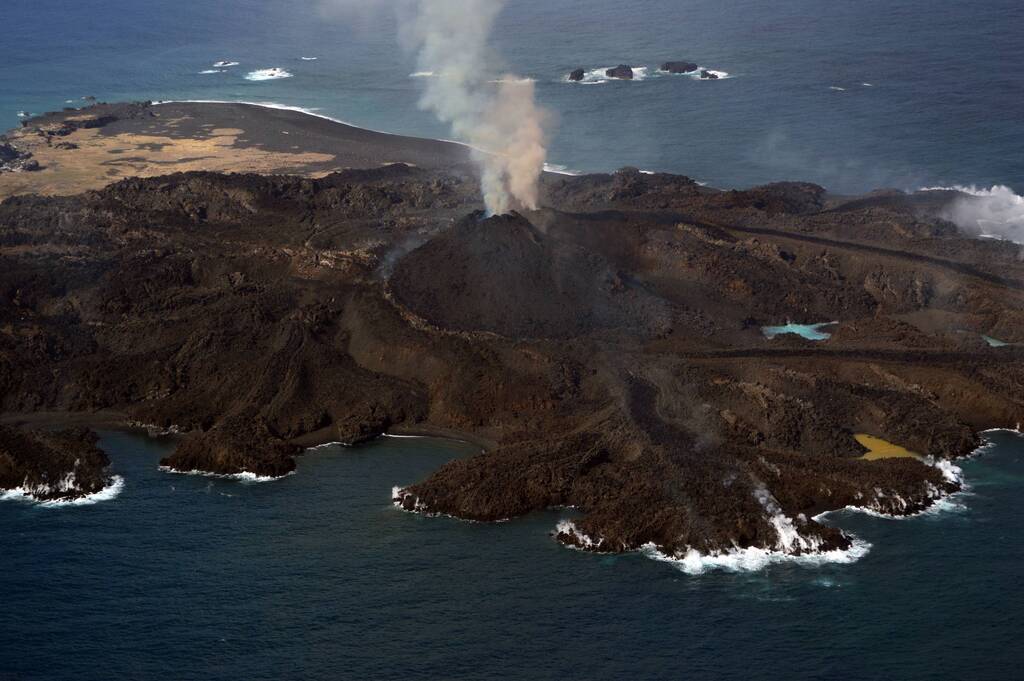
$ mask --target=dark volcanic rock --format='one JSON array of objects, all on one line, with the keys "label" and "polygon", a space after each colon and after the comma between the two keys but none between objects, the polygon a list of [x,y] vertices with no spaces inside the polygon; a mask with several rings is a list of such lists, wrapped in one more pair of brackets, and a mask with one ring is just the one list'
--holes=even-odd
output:
[{"label": "dark volcanic rock", "polygon": [[227,420],[208,433],[192,434],[183,439],[173,454],[161,460],[160,465],[180,472],[200,471],[225,475],[248,473],[261,477],[279,477],[287,474],[295,469],[294,456],[301,450],[297,447],[282,442],[271,433],[265,424],[255,419],[236,418]]},{"label": "dark volcanic rock", "polygon": [[670,61],[663,64],[660,70],[669,73],[678,74],[691,73],[698,70],[699,66],[695,63],[683,61]]},{"label": "dark volcanic rock", "polygon": [[522,215],[514,214],[481,220],[479,215],[469,217],[447,233],[410,253],[397,265],[391,283],[398,301],[436,326],[464,331],[485,331],[513,338],[571,337],[606,329],[625,329],[651,336],[668,323],[663,304],[615,270],[614,266],[598,254],[561,239],[553,233],[543,234]]},{"label": "dark volcanic rock", "polygon": [[31,153],[21,151],[9,143],[0,138],[0,172],[18,172],[22,171],[27,172],[36,171],[42,168],[40,164],[33,158]]},{"label": "dark volcanic rock", "polygon": [[571,72],[567,78],[571,81],[582,81],[585,76],[585,71],[581,67],[580,69],[576,69]]},{"label": "dark volcanic rock", "polygon": [[63,501],[72,500],[99,492],[111,482],[107,470],[109,459],[96,445],[98,438],[92,431],[81,429],[51,433],[22,430],[0,425],[0,490],[18,490],[37,501]]},{"label": "dark volcanic rock", "polygon": [[606,76],[610,78],[631,80],[635,76],[632,67],[627,65],[619,65],[617,66],[606,70]]},{"label": "dark volcanic rock", "polygon": [[[853,504],[895,514],[919,510],[958,485],[914,458],[866,462],[852,434],[871,433],[927,456],[951,458],[972,450],[981,427],[1012,426],[1024,419],[1024,348],[972,345],[947,329],[998,330],[1004,341],[1024,342],[1024,266],[1014,245],[963,238],[937,219],[943,201],[834,199],[814,184],[780,183],[739,191],[716,191],[683,177],[630,170],[584,177],[544,176],[540,211],[482,219],[475,181],[446,171],[393,166],[311,178],[190,173],[122,182],[74,197],[16,196],[0,203],[0,406],[5,412],[116,409],[136,420],[190,433],[164,464],[179,470],[278,476],[293,470],[300,444],[331,439],[355,444],[397,427],[463,432],[495,445],[480,456],[453,462],[396,494],[403,508],[492,521],[554,506],[574,506],[582,516],[558,532],[560,540],[592,550],[625,551],[650,542],[669,553],[754,546],[793,553],[846,547],[849,538],[812,520],[816,513]],[[827,342],[763,338],[758,327],[788,320],[840,322]]]},{"label": "dark volcanic rock", "polygon": [[17,149],[7,142],[0,140],[0,163],[11,161],[20,158],[20,154]]}]

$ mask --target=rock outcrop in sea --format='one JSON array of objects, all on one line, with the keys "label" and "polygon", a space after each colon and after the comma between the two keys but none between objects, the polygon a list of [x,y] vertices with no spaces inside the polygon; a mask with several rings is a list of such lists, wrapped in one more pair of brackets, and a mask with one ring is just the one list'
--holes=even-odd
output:
[{"label": "rock outcrop in sea", "polygon": [[676,74],[681,74],[696,72],[699,68],[698,64],[685,61],[671,61],[663,63],[660,69],[661,71]]},{"label": "rock outcrop in sea", "polygon": [[110,484],[111,477],[108,471],[109,460],[104,452],[97,447],[98,437],[91,431],[84,429],[67,430],[58,432],[31,431],[0,425],[0,493],[16,492],[28,499],[43,502],[59,502],[72,501],[98,493]]},{"label": "rock outcrop in sea", "polygon": [[634,72],[632,66],[621,64],[617,66],[606,70],[606,76],[610,78],[619,79],[632,80],[634,77]]}]

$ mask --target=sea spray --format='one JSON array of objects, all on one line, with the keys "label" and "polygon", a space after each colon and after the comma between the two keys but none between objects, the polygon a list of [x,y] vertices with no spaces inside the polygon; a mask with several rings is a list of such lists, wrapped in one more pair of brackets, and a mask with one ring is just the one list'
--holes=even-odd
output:
[{"label": "sea spray", "polygon": [[1020,244],[1024,244],[1024,196],[1017,194],[1009,187],[1002,185],[994,185],[989,188],[956,185],[951,187],[925,187],[920,191],[954,191],[962,193],[943,211],[942,217],[949,220],[970,235],[996,237],[1008,240]]}]

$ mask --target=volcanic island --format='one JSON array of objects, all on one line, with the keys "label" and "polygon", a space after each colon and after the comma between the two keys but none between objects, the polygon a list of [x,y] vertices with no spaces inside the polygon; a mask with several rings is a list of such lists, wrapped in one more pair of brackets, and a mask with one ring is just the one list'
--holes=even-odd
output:
[{"label": "volcanic island", "polygon": [[392,499],[403,510],[494,522],[553,507],[574,507],[576,517],[552,532],[564,544],[591,551],[626,552],[650,546],[668,557],[751,549],[801,554],[847,550],[852,538],[816,517],[849,505],[895,516],[918,513],[963,485],[950,461],[974,451],[984,428],[1016,427],[1024,418],[1024,264],[1018,244],[966,235],[942,216],[963,194],[945,191],[837,196],[812,183],[784,182],[735,191],[712,189],[683,176],[625,169],[609,174],[543,174],[539,209],[487,217],[475,166],[467,147],[364,130],[302,112],[241,103],[145,103],[93,105],[27,119],[0,142],[0,487],[45,499],[92,494],[105,485],[108,461],[88,429],[54,431],[53,425],[137,424],[180,434],[178,446],[161,464],[175,471],[277,477],[301,469],[301,451],[320,442],[362,443],[386,433],[459,437],[480,444],[481,454],[447,463],[423,481],[398,481]]}]

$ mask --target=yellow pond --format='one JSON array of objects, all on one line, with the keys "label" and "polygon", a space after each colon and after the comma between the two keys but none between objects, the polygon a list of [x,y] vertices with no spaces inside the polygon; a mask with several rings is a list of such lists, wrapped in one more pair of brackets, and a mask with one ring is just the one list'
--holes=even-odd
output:
[{"label": "yellow pond", "polygon": [[861,458],[864,460],[877,460],[891,458],[903,458],[907,457],[921,459],[920,455],[899,446],[877,437],[862,433],[854,434],[856,441],[868,450]]}]

